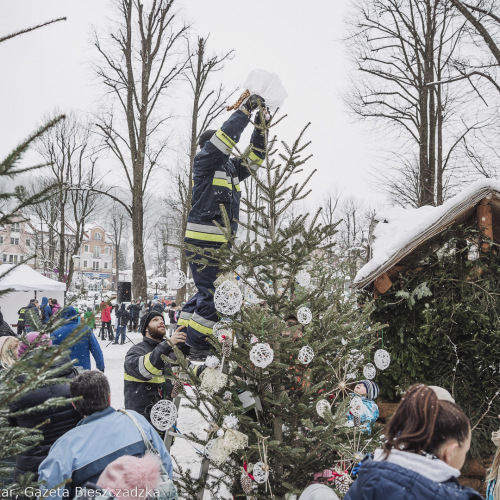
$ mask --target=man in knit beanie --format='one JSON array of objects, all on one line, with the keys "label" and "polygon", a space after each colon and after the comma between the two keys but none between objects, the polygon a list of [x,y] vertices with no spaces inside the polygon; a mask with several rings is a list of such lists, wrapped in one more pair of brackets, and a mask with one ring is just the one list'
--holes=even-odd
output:
[{"label": "man in knit beanie", "polygon": [[350,427],[361,427],[362,431],[371,434],[372,427],[379,415],[378,405],[373,401],[379,396],[379,388],[377,384],[371,380],[362,380],[355,386],[350,405],[350,409],[348,415],[348,420],[346,425]]},{"label": "man in knit beanie", "polygon": [[[173,359],[173,346],[178,344],[185,345],[186,334],[184,325],[178,328],[170,338],[166,338],[166,328],[162,313],[154,309],[142,317],[140,329],[144,340],[130,348],[125,357],[124,370],[124,386],[125,408],[134,410],[143,415],[150,421],[150,412],[155,403],[161,399],[171,399],[172,382],[165,377],[172,374],[170,363]],[[201,373],[202,367],[196,367],[197,370]]]}]

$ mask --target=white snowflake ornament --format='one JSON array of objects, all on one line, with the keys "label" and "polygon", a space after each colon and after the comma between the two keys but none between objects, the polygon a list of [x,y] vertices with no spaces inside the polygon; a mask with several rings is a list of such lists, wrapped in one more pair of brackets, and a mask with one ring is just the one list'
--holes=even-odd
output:
[{"label": "white snowflake ornament", "polygon": [[237,429],[239,425],[239,422],[237,417],[231,414],[225,417],[223,421],[223,427],[227,428],[228,429]]},{"label": "white snowflake ornament", "polygon": [[363,374],[365,378],[371,380],[375,377],[376,373],[376,369],[374,365],[372,363],[368,363],[364,366],[363,370]]},{"label": "white snowflake ornament", "polygon": [[261,463],[263,462],[258,462],[254,464],[252,472],[253,475],[255,480],[258,484],[262,484],[266,482],[268,478],[269,474],[269,466],[266,464]]},{"label": "white snowflake ornament", "polygon": [[252,348],[250,352],[250,359],[255,366],[262,368],[266,368],[273,360],[274,356],[274,352],[268,343],[256,343]]},{"label": "white snowflake ornament", "polygon": [[312,320],[312,313],[309,308],[305,307],[302,307],[298,309],[297,314],[297,318],[298,322],[305,325],[309,324]]},{"label": "white snowflake ornament", "polygon": [[225,315],[233,315],[241,309],[242,303],[242,294],[237,285],[233,281],[225,280],[220,286],[216,288],[214,296],[214,303],[216,310]]},{"label": "white snowflake ornament", "polygon": [[306,365],[310,363],[313,360],[314,356],[314,352],[311,347],[306,345],[301,348],[299,352],[298,357],[299,362]]},{"label": "white snowflake ornament", "polygon": [[325,414],[331,409],[330,405],[326,399],[322,399],[317,402],[316,407],[316,411],[318,415],[322,418],[324,418]]},{"label": "white snowflake ornament", "polygon": [[219,359],[216,356],[212,355],[207,356],[207,357],[205,361],[205,365],[210,368],[216,368],[220,363]]},{"label": "white snowflake ornament", "polygon": [[168,272],[166,276],[167,284],[169,289],[177,290],[181,288],[185,285],[186,281],[186,276],[184,272],[177,269],[175,269]]},{"label": "white snowflake ornament", "polygon": [[160,400],[152,407],[151,412],[151,421],[155,428],[161,431],[164,431],[170,428],[176,422],[177,418],[177,409],[173,401],[168,400],[164,399],[165,400]]},{"label": "white snowflake ornament", "polygon": [[350,412],[354,417],[358,417],[361,416],[362,412],[363,404],[361,398],[357,396],[356,396],[354,397],[353,397],[350,403]]},{"label": "white snowflake ornament", "polygon": [[297,273],[296,278],[297,283],[301,286],[306,287],[310,285],[311,281],[311,275],[306,270],[302,270]]},{"label": "white snowflake ornament", "polygon": [[384,370],[389,367],[390,363],[390,355],[386,350],[382,349],[378,349],[375,353],[374,356],[374,362],[377,368],[381,370]]}]

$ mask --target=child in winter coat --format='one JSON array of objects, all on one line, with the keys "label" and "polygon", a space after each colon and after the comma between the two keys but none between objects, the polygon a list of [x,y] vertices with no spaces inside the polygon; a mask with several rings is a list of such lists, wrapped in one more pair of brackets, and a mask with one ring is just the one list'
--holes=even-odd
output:
[{"label": "child in winter coat", "polygon": [[425,384],[416,384],[406,392],[399,407],[385,428],[386,441],[383,448],[366,457],[361,464],[356,480],[347,493],[343,500],[430,500],[480,500],[483,498],[476,491],[460,485],[458,478],[471,442],[471,428],[468,418],[457,405],[449,401],[439,399],[435,391]]},{"label": "child in winter coat", "polygon": [[377,384],[371,380],[363,380],[355,386],[354,391],[353,398],[350,405],[350,410],[348,416],[348,421],[346,425],[349,427],[362,427],[362,431],[371,434],[372,427],[379,415],[378,405],[373,401],[379,396],[379,388]]}]

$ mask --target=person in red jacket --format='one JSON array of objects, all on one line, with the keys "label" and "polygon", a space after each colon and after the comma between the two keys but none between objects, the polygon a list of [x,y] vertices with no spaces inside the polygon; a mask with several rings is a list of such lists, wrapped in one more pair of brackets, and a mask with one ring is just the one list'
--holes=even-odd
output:
[{"label": "person in red jacket", "polygon": [[106,340],[105,328],[107,327],[108,333],[108,340],[112,341],[114,338],[112,330],[111,321],[111,314],[112,306],[108,304],[103,301],[100,305],[101,309],[101,327],[100,336],[102,340]]}]

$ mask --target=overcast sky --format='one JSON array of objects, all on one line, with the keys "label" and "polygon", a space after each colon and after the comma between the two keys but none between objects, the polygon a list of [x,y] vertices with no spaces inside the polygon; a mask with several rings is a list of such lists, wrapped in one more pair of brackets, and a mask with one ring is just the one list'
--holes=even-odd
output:
[{"label": "overcast sky", "polygon": [[[252,69],[261,68],[278,73],[289,95],[282,109],[289,116],[280,133],[281,139],[292,142],[306,123],[313,122],[306,137],[313,142],[309,150],[314,156],[309,164],[318,171],[311,184],[316,199],[336,188],[342,192],[355,194],[365,199],[380,203],[381,195],[374,192],[368,173],[374,168],[373,152],[374,140],[367,127],[352,123],[340,96],[346,87],[349,66],[345,47],[341,40],[345,32],[344,17],[350,0],[309,3],[297,0],[254,0],[250,2],[235,0],[176,0],[177,7],[192,26],[194,35],[210,35],[209,47],[215,52],[221,53],[234,49],[235,55],[220,76],[228,88],[240,86]],[[92,42],[92,25],[99,31],[105,30],[113,13],[108,0],[21,0],[17,2],[0,2],[0,36],[56,17],[67,16],[68,20],[0,44],[0,61],[2,72],[0,91],[2,98],[0,125],[0,155],[4,156],[42,121],[43,116],[58,108],[62,110],[76,109],[90,114],[97,109],[102,89],[97,83],[90,62],[97,57]],[[188,105],[180,103],[178,113],[189,113]]]}]

